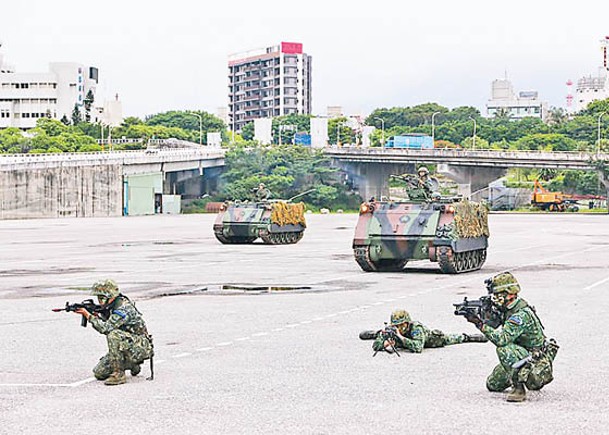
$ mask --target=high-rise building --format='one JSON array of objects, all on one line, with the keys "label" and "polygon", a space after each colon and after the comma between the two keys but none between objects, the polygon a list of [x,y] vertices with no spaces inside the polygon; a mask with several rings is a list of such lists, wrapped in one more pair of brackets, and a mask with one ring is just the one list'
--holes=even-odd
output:
[{"label": "high-rise building", "polygon": [[241,131],[242,127],[257,118],[267,118],[291,114],[310,114],[312,106],[311,84],[312,58],[304,52],[302,43],[282,42],[280,44],[264,48],[231,55],[228,62],[229,98],[229,127],[235,131]]},{"label": "high-rise building", "polygon": [[[38,119],[42,117],[60,119],[64,116],[70,119],[75,105],[79,107],[80,112],[84,117],[85,107],[85,100],[90,90],[94,96],[98,80],[98,69],[94,67],[89,67],[76,63],[49,63],[49,72],[37,73],[19,73],[4,63],[0,54],[0,128],[15,127],[26,129],[35,127]],[[90,112],[93,117],[93,106]]]}]

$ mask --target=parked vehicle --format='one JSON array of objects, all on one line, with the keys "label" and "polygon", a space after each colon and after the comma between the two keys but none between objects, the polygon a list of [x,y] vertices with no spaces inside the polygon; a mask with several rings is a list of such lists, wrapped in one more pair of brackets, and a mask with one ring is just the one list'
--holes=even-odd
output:
[{"label": "parked vehicle", "polygon": [[434,148],[433,139],[432,137],[424,134],[417,134],[414,133],[410,134],[406,134],[398,136],[393,136],[389,138],[386,142],[384,146],[386,148],[396,148],[419,149],[430,149]]}]

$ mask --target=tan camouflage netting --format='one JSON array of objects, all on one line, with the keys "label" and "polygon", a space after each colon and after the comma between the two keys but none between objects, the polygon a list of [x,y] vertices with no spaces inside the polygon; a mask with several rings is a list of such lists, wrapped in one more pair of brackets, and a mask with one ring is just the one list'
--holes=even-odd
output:
[{"label": "tan camouflage netting", "polygon": [[273,203],[271,215],[271,222],[281,226],[282,225],[292,224],[295,225],[299,224],[306,227],[306,223],[304,214],[305,208],[304,203],[289,204],[284,202]]},{"label": "tan camouflage netting", "polygon": [[463,238],[467,238],[484,236],[489,237],[490,234],[488,224],[488,209],[484,204],[473,202],[465,201],[454,204],[455,210],[455,226],[458,237]]}]

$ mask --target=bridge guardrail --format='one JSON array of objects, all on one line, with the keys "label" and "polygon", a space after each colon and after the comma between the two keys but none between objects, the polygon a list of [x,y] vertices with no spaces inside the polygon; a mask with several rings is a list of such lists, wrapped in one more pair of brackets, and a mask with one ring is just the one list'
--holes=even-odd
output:
[{"label": "bridge guardrail", "polygon": [[109,163],[136,164],[144,162],[155,162],[174,161],[182,159],[197,158],[222,158],[225,154],[225,150],[221,149],[208,150],[194,149],[152,149],[148,150],[128,150],[101,152],[65,153],[25,154],[0,154],[0,165],[38,163],[84,162]]},{"label": "bridge guardrail", "polygon": [[434,164],[439,163],[444,163],[460,165],[508,167],[512,166],[525,167],[561,167],[565,169],[588,169],[594,166],[592,162],[601,160],[609,162],[609,153],[561,151],[552,152],[540,150],[487,150],[441,149],[417,149],[351,148],[325,148],[325,154],[333,158],[356,162],[373,162],[398,163],[408,161]]}]

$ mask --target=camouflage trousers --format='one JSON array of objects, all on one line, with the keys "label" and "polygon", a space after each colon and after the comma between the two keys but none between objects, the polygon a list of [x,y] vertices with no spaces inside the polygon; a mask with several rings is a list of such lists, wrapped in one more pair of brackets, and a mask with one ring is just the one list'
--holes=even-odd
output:
[{"label": "camouflage trousers", "polygon": [[463,343],[465,338],[463,334],[445,334],[441,331],[436,329],[431,331],[428,337],[426,338],[424,348],[433,348],[442,347],[455,344]]},{"label": "camouflage trousers", "polygon": [[488,390],[494,392],[500,392],[511,386],[517,371],[511,368],[513,364],[525,358],[529,355],[529,351],[523,347],[515,344],[509,344],[505,346],[498,346],[496,349],[500,364],[496,366],[486,380],[486,385]]},{"label": "camouflage trousers", "polygon": [[145,360],[152,356],[153,350],[150,342],[146,336],[132,334],[128,332],[120,330],[114,330],[107,334],[108,353],[102,357],[93,370],[95,378],[99,380],[103,380],[109,377],[114,371],[115,365],[123,370],[128,369],[140,364]]}]

